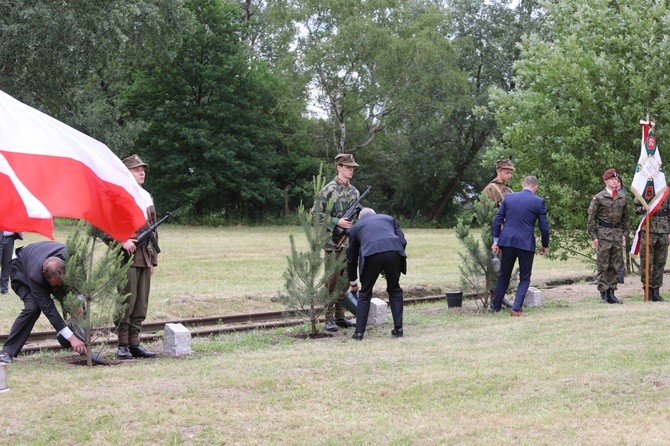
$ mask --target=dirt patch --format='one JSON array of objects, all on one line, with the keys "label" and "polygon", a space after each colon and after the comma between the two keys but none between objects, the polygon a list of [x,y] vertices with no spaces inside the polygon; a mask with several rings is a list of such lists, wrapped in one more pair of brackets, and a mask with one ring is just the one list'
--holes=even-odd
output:
[{"label": "dirt patch", "polygon": [[[555,300],[577,301],[590,298],[599,298],[600,294],[597,288],[597,284],[592,280],[588,280],[562,285],[552,286],[545,288],[541,288],[543,292],[544,298]],[[617,297],[628,297],[643,294],[643,287],[638,276],[630,275],[625,278],[623,285],[619,283],[615,293]]]},{"label": "dirt patch", "polygon": [[289,336],[294,338],[301,339],[314,339],[329,338],[334,336],[334,335],[330,333],[318,332],[314,334],[310,333],[302,333],[290,334]]}]

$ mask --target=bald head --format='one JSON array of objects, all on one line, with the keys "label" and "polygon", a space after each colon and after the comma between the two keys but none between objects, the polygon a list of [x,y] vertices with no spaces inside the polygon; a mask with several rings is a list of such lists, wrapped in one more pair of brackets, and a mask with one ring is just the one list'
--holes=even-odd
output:
[{"label": "bald head", "polygon": [[63,285],[65,274],[65,261],[59,257],[49,257],[44,261],[43,266],[43,273],[45,278],[51,285],[55,287]]}]

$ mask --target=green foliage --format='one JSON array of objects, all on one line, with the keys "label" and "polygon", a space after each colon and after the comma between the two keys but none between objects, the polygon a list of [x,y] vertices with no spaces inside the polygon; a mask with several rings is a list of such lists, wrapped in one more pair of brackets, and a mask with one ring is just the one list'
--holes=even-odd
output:
[{"label": "green foliage", "polygon": [[[331,277],[345,267],[345,256],[326,255],[324,260],[324,244],[330,235],[328,227],[328,219],[321,219],[318,213],[306,209],[301,205],[299,212],[299,219],[307,241],[307,251],[298,251],[293,235],[289,236],[291,248],[291,254],[287,258],[287,268],[283,275],[287,294],[282,295],[282,300],[287,310],[294,310],[310,320],[312,335],[317,333],[317,322],[328,304],[334,301],[338,297],[329,292],[327,284]],[[323,199],[320,192],[325,184],[321,168],[318,175],[313,180],[314,204],[313,209],[320,209]],[[343,275],[335,289],[341,290],[347,277]],[[331,207],[333,203],[327,203],[327,209]]]},{"label": "green foliage", "polygon": [[121,244],[116,244],[112,247],[104,246],[104,251],[96,254],[96,236],[88,229],[86,224],[82,222],[68,237],[66,245],[69,257],[66,269],[65,283],[69,292],[63,304],[64,317],[75,333],[83,331],[88,351],[88,362],[91,366],[91,342],[100,339],[108,339],[110,334],[106,328],[113,323],[115,313],[122,310],[118,304],[128,296],[119,293],[126,283],[128,264],[122,261]]},{"label": "green foliage", "polygon": [[120,154],[126,153],[137,131],[135,125],[122,120],[118,99],[133,71],[147,62],[168,58],[174,41],[178,39],[185,24],[182,0],[166,2],[159,0],[113,0],[102,2],[78,0],[63,2],[20,0],[2,3],[2,14],[0,18],[0,83],[2,90],[74,127],[103,141]]},{"label": "green foliage", "polygon": [[139,136],[139,151],[151,167],[149,181],[157,202],[170,208],[184,206],[197,220],[208,214],[224,212],[231,218],[258,218],[267,213],[283,211],[281,198],[287,186],[302,185],[303,180],[293,181],[297,166],[313,168],[309,155],[301,158],[302,152],[293,150],[301,145],[290,138],[299,110],[284,108],[277,98],[288,91],[286,85],[271,73],[265,63],[253,60],[248,49],[240,40],[243,28],[237,4],[212,0],[194,0],[187,2],[195,26],[183,35],[183,43],[175,49],[174,60],[140,72],[126,97],[126,105],[131,117],[141,119],[147,127]]},{"label": "green foliage", "polygon": [[[497,89],[492,94],[498,125],[503,132],[490,156],[504,152],[512,153],[520,176],[535,174],[541,182],[540,194],[546,197],[552,232],[552,253],[564,256],[587,252],[590,242],[586,233],[587,208],[592,197],[603,188],[601,173],[614,166],[623,177],[624,185],[630,184],[639,154],[640,138],[639,120],[649,113],[652,120],[657,120],[670,113],[670,98],[667,93],[669,60],[665,55],[670,48],[670,42],[667,38],[667,25],[670,15],[664,2],[653,2],[596,0],[588,2],[573,0],[545,3],[548,12],[545,33],[529,35],[523,39],[520,58],[515,65],[517,89],[507,92]],[[659,125],[657,133],[660,150],[664,148],[664,134],[670,134]]]},{"label": "green foliage", "polygon": [[494,204],[483,192],[473,207],[474,212],[473,219],[481,225],[480,239],[477,239],[471,232],[471,227],[460,218],[456,228],[456,234],[464,249],[459,255],[461,262],[459,269],[461,273],[461,285],[463,293],[474,293],[479,310],[484,310],[489,307],[491,294],[495,286],[497,276],[493,269],[491,248],[493,241],[491,230],[491,223],[496,214],[497,209]]}]

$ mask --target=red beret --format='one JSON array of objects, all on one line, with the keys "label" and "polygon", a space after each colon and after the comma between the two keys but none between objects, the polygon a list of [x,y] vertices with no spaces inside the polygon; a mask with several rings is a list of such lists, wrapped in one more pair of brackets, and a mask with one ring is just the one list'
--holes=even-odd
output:
[{"label": "red beret", "polygon": [[604,181],[608,180],[614,177],[615,178],[619,176],[614,168],[610,168],[603,173],[602,177]]}]

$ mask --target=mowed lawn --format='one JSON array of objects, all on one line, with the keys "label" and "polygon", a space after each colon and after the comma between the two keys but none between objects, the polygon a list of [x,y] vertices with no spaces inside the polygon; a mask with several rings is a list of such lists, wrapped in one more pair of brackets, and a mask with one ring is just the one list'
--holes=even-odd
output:
[{"label": "mowed lawn", "polygon": [[[320,340],[302,340],[291,336],[297,329],[241,333],[193,340],[193,355],[174,359],[135,360],[93,369],[71,364],[72,353],[46,353],[22,357],[6,368],[10,390],[0,394],[3,428],[0,444],[79,445],[133,444],[146,445],[433,445],[454,444],[491,445],[620,444],[665,445],[670,437],[670,349],[667,336],[670,304],[643,303],[640,296],[627,299],[625,305],[599,305],[594,295],[562,301],[552,299],[521,318],[445,309],[445,302],[405,307],[405,338],[392,339],[389,326],[370,327],[362,342],[353,341],[349,329]],[[155,276],[149,317],[155,319],[247,311],[273,308],[272,296],[281,288],[290,231],[299,236],[299,228],[193,228],[170,226],[161,231],[162,264]],[[407,230],[410,262],[403,284],[445,290],[458,285],[458,244],[451,230]],[[551,262],[538,258],[534,284],[590,272],[584,264]],[[20,307],[10,293],[1,309],[4,333]],[[150,347],[160,351],[159,341]]]}]

